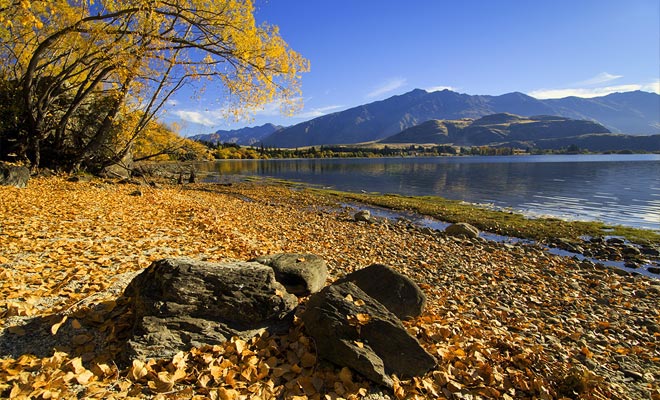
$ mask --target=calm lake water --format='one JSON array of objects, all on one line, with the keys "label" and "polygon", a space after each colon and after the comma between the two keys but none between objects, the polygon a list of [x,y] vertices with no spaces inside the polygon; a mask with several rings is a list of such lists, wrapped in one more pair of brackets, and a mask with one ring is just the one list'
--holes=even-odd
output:
[{"label": "calm lake water", "polygon": [[566,219],[592,220],[656,230],[660,231],[660,155],[545,155],[541,156],[448,157],[418,158],[261,160],[232,160],[198,164],[198,169],[212,174],[209,180],[219,179],[224,175],[266,176],[323,186],[344,191],[394,193],[409,195],[431,195],[506,208],[532,216],[553,216]]}]

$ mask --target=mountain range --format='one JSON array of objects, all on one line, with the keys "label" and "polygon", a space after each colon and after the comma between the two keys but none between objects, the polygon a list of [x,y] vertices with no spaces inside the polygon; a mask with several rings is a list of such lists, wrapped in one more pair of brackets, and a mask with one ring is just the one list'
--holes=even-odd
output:
[{"label": "mountain range", "polygon": [[660,134],[660,95],[641,91],[618,93],[592,98],[569,97],[565,98],[540,100],[518,92],[496,96],[463,94],[448,90],[429,92],[419,89],[410,92],[320,117],[288,127],[276,129],[260,140],[264,145],[288,148],[329,144],[348,144],[378,141],[430,120],[459,120],[465,118],[477,119],[492,114],[509,113],[521,116],[549,115],[596,122],[612,132],[640,135]]},{"label": "mountain range", "polygon": [[578,136],[588,134],[607,134],[611,133],[607,128],[595,122],[554,116],[539,116],[525,117],[507,113],[501,113],[485,116],[475,120],[466,118],[459,120],[431,120],[415,126],[380,141],[382,143],[447,144],[465,146],[497,145],[503,142],[517,141],[522,142],[532,142],[538,140]]},{"label": "mountain range", "polygon": [[655,152],[660,151],[660,135],[628,135],[612,133],[602,125],[592,121],[553,116],[540,116],[524,117],[507,113],[500,113],[486,116],[475,120],[466,118],[458,120],[431,120],[404,130],[399,133],[379,141],[385,144],[429,144],[463,146],[488,146],[492,147],[533,148],[548,150],[558,150],[573,147],[599,152],[629,150],[635,152],[644,151]]},{"label": "mountain range", "polygon": [[261,142],[266,137],[276,131],[283,129],[283,127],[281,126],[268,123],[261,126],[253,127],[248,127],[232,130],[219,130],[214,133],[208,134],[200,134],[192,136],[189,138],[198,141],[210,143],[216,145],[220,143],[233,143],[246,146],[254,145]]}]

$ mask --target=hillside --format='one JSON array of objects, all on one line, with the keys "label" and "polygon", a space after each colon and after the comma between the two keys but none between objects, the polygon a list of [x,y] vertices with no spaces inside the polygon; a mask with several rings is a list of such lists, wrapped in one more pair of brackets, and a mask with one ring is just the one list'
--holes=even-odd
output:
[{"label": "hillside", "polygon": [[597,121],[611,132],[650,135],[660,133],[660,95],[639,91],[613,94],[589,99],[572,97],[562,99],[542,100],[517,92],[496,96],[468,95],[447,90],[432,92],[416,89],[407,93],[316,118],[275,132],[262,140],[265,145],[279,147],[299,147],[312,145],[357,143],[380,140],[430,120],[459,120],[463,118],[477,119],[491,114],[510,113],[522,116],[553,115],[579,120]]},{"label": "hillside", "polygon": [[551,116],[542,116],[524,117],[508,113],[491,114],[475,120],[470,119],[452,120],[431,120],[410,128],[380,141],[382,143],[444,144],[467,146],[493,145],[503,142],[515,141],[532,142],[544,139],[552,139],[578,136],[588,134],[606,134],[611,132],[606,128],[596,122]]},{"label": "hillside", "polygon": [[[640,135],[606,134],[588,134],[574,137],[546,139],[539,140],[534,142],[534,147],[546,150],[558,150],[567,148],[570,146],[575,146],[580,149],[598,152],[618,151],[627,150],[634,152],[660,152],[660,135],[648,135],[644,136]],[[511,142],[508,147],[517,147]]]}]

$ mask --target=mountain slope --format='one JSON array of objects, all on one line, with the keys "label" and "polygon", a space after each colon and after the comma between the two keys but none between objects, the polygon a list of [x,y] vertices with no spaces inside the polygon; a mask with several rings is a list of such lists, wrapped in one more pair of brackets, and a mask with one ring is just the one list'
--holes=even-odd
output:
[{"label": "mountain slope", "polygon": [[268,123],[261,126],[253,127],[249,127],[233,130],[219,130],[211,134],[202,134],[191,136],[190,139],[207,142],[215,144],[222,143],[235,143],[241,145],[252,145],[259,142],[267,136],[283,128],[282,126],[272,124]]},{"label": "mountain slope", "polygon": [[611,133],[608,129],[601,125],[591,121],[552,116],[542,116],[524,117],[508,113],[499,113],[486,116],[476,120],[467,119],[455,120],[432,120],[408,129],[380,141],[382,143],[450,144],[470,146],[493,145],[503,142],[516,141],[531,142],[543,139],[552,139],[576,136],[588,134],[596,134]]},{"label": "mountain slope", "polygon": [[524,116],[543,115],[555,115],[570,118],[597,121],[613,132],[648,134],[660,133],[660,95],[638,91],[612,94],[607,96],[588,99],[572,97],[562,99],[540,100],[518,92],[495,96],[469,95],[446,90],[429,93],[423,90],[417,89],[407,93],[320,117],[277,131],[262,140],[265,145],[280,147],[297,147],[313,145],[358,143],[379,140],[430,120],[457,120],[463,118],[477,118],[498,113],[510,113]]}]

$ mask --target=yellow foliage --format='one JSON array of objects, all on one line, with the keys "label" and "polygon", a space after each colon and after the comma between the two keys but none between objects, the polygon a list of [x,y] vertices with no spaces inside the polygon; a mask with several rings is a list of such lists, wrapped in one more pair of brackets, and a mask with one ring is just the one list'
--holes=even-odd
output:
[{"label": "yellow foliage", "polygon": [[[284,112],[291,112],[300,106],[300,74],[309,70],[308,61],[291,49],[281,37],[277,27],[266,24],[255,25],[253,0],[108,0],[97,2],[91,0],[69,1],[43,0],[0,1],[0,79],[22,82],[23,109],[35,118],[27,135],[42,140],[52,136],[63,142],[68,129],[74,131],[85,125],[73,120],[72,116],[104,99],[110,100],[99,117],[101,128],[108,130],[104,118],[111,121],[114,133],[121,132],[116,139],[117,152],[127,148],[144,132],[159,136],[149,124],[173,93],[188,81],[196,79],[216,79],[222,81],[225,98],[226,117],[242,117],[272,101],[280,100]],[[78,134],[77,143],[83,135],[82,148],[99,148],[92,133]],[[48,97],[39,96],[38,92],[48,90],[52,95]],[[63,143],[51,144],[56,149]],[[148,140],[141,145],[147,147]]]},{"label": "yellow foliage", "polygon": [[133,151],[134,157],[137,160],[141,159],[160,160],[211,160],[213,157],[209,149],[201,143],[180,136],[161,123],[153,121],[151,121],[143,133],[136,139]]}]

